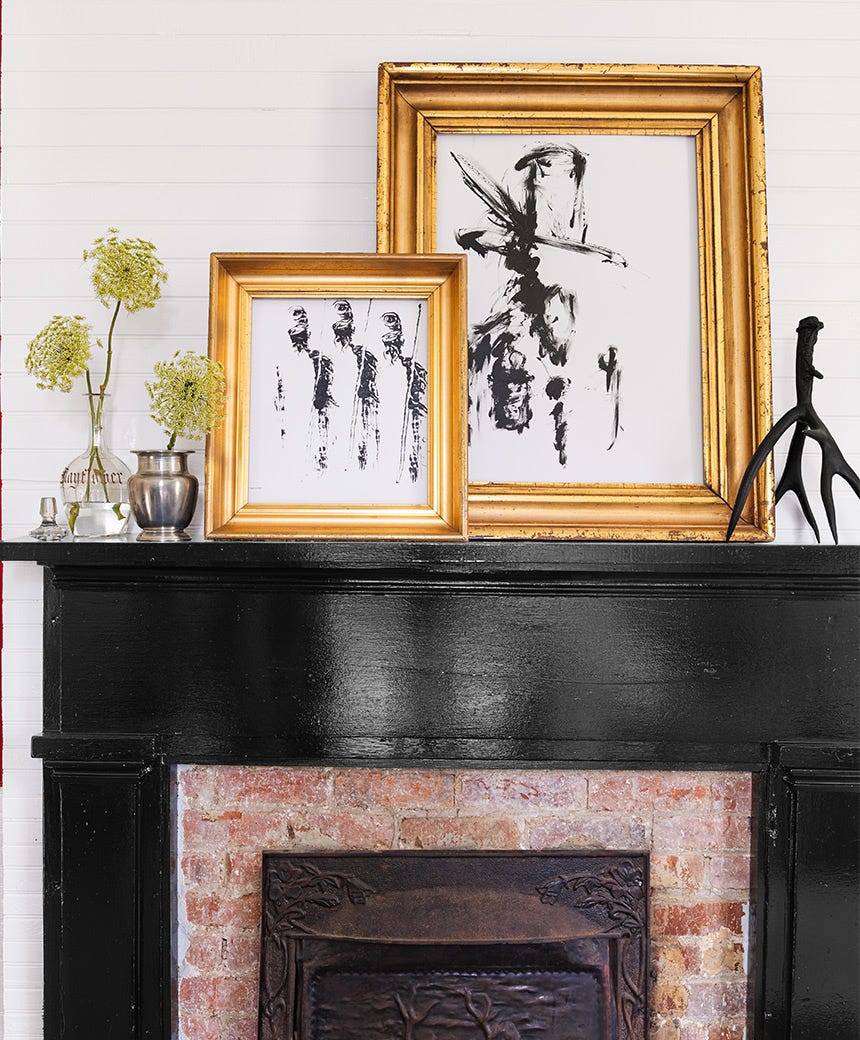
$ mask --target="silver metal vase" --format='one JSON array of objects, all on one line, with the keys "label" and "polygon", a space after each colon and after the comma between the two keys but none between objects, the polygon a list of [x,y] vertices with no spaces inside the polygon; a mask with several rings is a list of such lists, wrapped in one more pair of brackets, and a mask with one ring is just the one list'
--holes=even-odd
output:
[{"label": "silver metal vase", "polygon": [[137,450],[133,452],[138,458],[138,470],[128,481],[129,500],[135,520],[142,529],[137,541],[171,542],[191,540],[185,530],[193,516],[198,494],[198,479],[187,469],[187,456],[193,452],[189,450]]}]

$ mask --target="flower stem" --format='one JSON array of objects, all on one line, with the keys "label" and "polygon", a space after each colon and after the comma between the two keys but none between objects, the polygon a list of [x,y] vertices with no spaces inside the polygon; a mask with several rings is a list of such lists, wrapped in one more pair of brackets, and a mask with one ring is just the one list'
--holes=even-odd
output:
[{"label": "flower stem", "polygon": [[113,314],[109,329],[107,343],[106,364],[104,378],[101,388],[101,394],[103,395],[107,388],[111,373],[112,355],[112,338],[115,325],[119,312],[121,304],[121,300],[117,299],[116,307]]},{"label": "flower stem", "polygon": [[173,450],[177,437],[177,431],[173,431],[169,438],[166,450],[170,451]]},{"label": "flower stem", "polygon": [[[94,465],[97,465],[101,476],[105,502],[110,501],[105,472],[100,458],[98,445],[96,441],[96,431],[101,430],[103,419],[104,397],[110,379],[112,360],[112,340],[114,329],[121,305],[121,300],[117,299],[116,305],[108,331],[105,372],[98,395],[93,394],[92,384],[89,369],[86,369],[86,379],[88,391],[88,401],[92,427],[93,445],[90,452],[87,474],[87,486],[85,496],[85,501],[90,502],[90,487]],[[92,402],[95,395],[98,399],[95,409]]]},{"label": "flower stem", "polygon": [[[101,430],[104,395],[98,394],[98,405],[94,408],[93,396],[97,396],[89,392],[87,397],[91,421],[91,434],[92,442],[89,454],[86,487],[84,501],[88,503],[91,499],[91,484],[94,466],[97,467],[104,493],[104,501],[109,503],[109,494],[105,471],[100,457],[97,433]],[[87,370],[87,381],[89,386],[90,378],[89,371]]]}]

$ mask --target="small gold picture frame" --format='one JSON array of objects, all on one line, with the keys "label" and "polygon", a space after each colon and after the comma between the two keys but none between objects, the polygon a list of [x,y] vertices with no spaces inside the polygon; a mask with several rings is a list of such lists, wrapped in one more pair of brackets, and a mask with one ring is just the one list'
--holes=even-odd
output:
[{"label": "small gold picture frame", "polygon": [[227,376],[227,420],[209,437],[206,454],[205,535],[217,539],[365,538],[370,539],[462,539],[466,538],[465,257],[425,255],[222,253],[211,256],[209,357],[221,363]]},{"label": "small gold picture frame", "polygon": [[[469,257],[469,536],[605,539],[721,540],[745,465],[771,424],[770,334],[761,71],[755,67],[642,65],[428,64],[380,65],[378,148],[378,248],[380,252],[465,251]],[[767,465],[758,478],[735,537],[766,541],[774,537],[772,469]]]}]

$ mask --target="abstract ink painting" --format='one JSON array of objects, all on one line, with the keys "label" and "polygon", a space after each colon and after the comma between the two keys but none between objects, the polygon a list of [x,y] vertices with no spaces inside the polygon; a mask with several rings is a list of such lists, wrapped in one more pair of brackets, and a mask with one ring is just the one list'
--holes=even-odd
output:
[{"label": "abstract ink painting", "polygon": [[689,483],[702,481],[700,330],[695,149],[691,138],[621,135],[439,135],[437,142],[437,238],[440,249],[462,248],[469,256],[469,399],[470,481],[611,482]]},{"label": "abstract ink painting", "polygon": [[[751,454],[770,425],[770,335],[762,76],[755,66],[390,62],[379,66],[377,248],[380,253],[460,252],[468,261],[468,527],[474,537],[722,541],[732,502]],[[774,537],[772,472],[760,473],[737,532],[748,541]]]},{"label": "abstract ink painting", "polygon": [[427,307],[423,300],[332,297],[254,299],[251,320],[251,437],[254,448],[249,474],[250,502],[350,502],[370,504],[381,501],[409,504],[427,500]]},{"label": "abstract ink painting", "polygon": [[225,253],[211,255],[209,355],[223,366],[227,382],[226,420],[207,441],[205,531],[212,538],[304,538],[465,539],[467,526],[466,347],[466,258],[461,255],[414,256],[361,254]]}]

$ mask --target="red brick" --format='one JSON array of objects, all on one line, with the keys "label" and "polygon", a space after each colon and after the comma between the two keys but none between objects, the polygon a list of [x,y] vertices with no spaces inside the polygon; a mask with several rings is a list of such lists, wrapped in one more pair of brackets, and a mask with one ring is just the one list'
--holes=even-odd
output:
[{"label": "red brick", "polygon": [[652,950],[651,961],[652,967],[656,974],[656,980],[658,984],[665,986],[677,983],[686,973],[686,965],[683,953],[680,947],[662,946],[654,946]]},{"label": "red brick", "polygon": [[650,861],[650,872],[652,888],[692,891],[700,890],[704,882],[705,870],[705,860],[703,855],[696,853],[685,853],[681,854],[653,854]]},{"label": "red brick", "polygon": [[643,821],[627,816],[590,815],[586,817],[539,820],[530,825],[529,836],[529,847],[536,850],[577,847],[598,848],[621,850],[638,850],[647,848],[647,828]]},{"label": "red brick", "polygon": [[258,1006],[259,987],[257,979],[238,979],[226,978],[218,980],[217,993],[218,1007],[222,1010],[247,1014],[251,1012],[255,1017]]},{"label": "red brick", "polygon": [[454,807],[454,775],[437,771],[391,770],[375,770],[353,769],[337,773],[334,782],[335,796],[338,804],[348,807],[374,810],[391,808],[410,809]]},{"label": "red brick", "polygon": [[704,943],[702,951],[702,968],[701,973],[706,976],[721,975],[727,973],[742,974],[744,970],[744,952],[742,943],[736,938],[721,930],[721,934],[708,938]]},{"label": "red brick", "polygon": [[750,814],[752,805],[753,778],[751,774],[733,773],[729,774],[720,774],[711,781],[713,807],[718,810],[729,811],[735,811]]},{"label": "red brick", "polygon": [[662,809],[683,812],[692,810],[700,812],[708,807],[710,798],[710,787],[708,779],[701,773],[672,772],[642,773],[638,778],[638,791],[635,808]]},{"label": "red brick", "polygon": [[407,817],[400,822],[400,846],[406,848],[444,849],[448,848],[493,850],[498,849],[516,849],[520,847],[520,835],[516,824],[513,820],[502,817],[465,817],[441,818]]},{"label": "red brick", "polygon": [[680,1040],[708,1040],[707,1035],[708,1028],[704,1023],[686,1022],[682,1022],[680,1030]]},{"label": "red brick", "polygon": [[649,1040],[680,1040],[680,1034],[678,1020],[655,1020],[652,1025],[648,1033]]},{"label": "red brick", "polygon": [[291,806],[323,805],[328,801],[330,790],[330,775],[327,770],[310,768],[252,767],[222,767],[217,770],[216,787],[216,796],[222,804],[244,806],[250,803],[254,808],[262,805]]},{"label": "red brick", "polygon": [[183,1011],[198,1011],[211,1012],[215,1010],[216,994],[216,980],[211,977],[190,976],[182,979],[179,986],[179,1002]]},{"label": "red brick", "polygon": [[749,892],[752,884],[751,871],[751,860],[749,856],[744,854],[736,855],[715,855],[710,858],[709,873],[709,882],[711,889],[715,892],[723,892],[727,890],[737,890]]},{"label": "red brick", "polygon": [[220,1040],[257,1040],[258,1017],[256,1012],[252,1015],[245,1014],[237,1017],[232,1017],[222,1023]]},{"label": "red brick", "polygon": [[184,1013],[204,1011],[227,1011],[247,1014],[251,1010],[256,1011],[258,998],[257,992],[258,988],[255,980],[220,977],[213,978],[201,977],[187,977],[181,980],[179,991],[180,1007]]},{"label": "red brick", "polygon": [[685,974],[694,976],[701,974],[702,966],[702,943],[704,940],[700,937],[685,938],[680,941],[680,948],[684,959],[685,969]]},{"label": "red brick", "polygon": [[737,902],[720,902],[716,903],[699,903],[692,906],[657,906],[652,908],[652,931],[654,936],[676,936],[713,934],[723,927],[735,935],[740,935],[744,904]]},{"label": "red brick", "polygon": [[687,984],[689,997],[687,1011],[691,1019],[699,1019],[712,1025],[721,1018],[733,1018],[745,1014],[747,1003],[747,988],[744,980],[715,980],[690,980]]},{"label": "red brick", "polygon": [[711,1025],[708,1029],[708,1040],[746,1040],[746,1024],[744,1020],[740,1020],[733,1023],[728,1023]]},{"label": "red brick", "polygon": [[205,888],[210,890],[221,885],[224,880],[224,874],[225,858],[223,854],[200,852],[183,855],[181,862],[182,875],[186,884],[189,888]]},{"label": "red brick", "polygon": [[651,1007],[655,1013],[670,1017],[684,1015],[687,1009],[687,991],[683,986],[673,985],[662,985],[658,983],[651,990]]},{"label": "red brick", "polygon": [[635,806],[635,774],[631,772],[602,771],[589,774],[587,782],[588,786],[588,809],[606,811],[629,810]]},{"label": "red brick", "polygon": [[212,973],[224,967],[222,959],[222,939],[220,935],[208,932],[195,928],[189,938],[189,943],[185,957],[185,963],[203,972]]},{"label": "red brick", "polygon": [[178,782],[181,795],[189,802],[203,802],[210,805],[214,797],[215,776],[219,767],[205,766],[183,766],[178,768]]},{"label": "red brick", "polygon": [[183,837],[187,847],[201,847],[210,850],[232,847],[259,848],[275,847],[280,844],[279,836],[289,828],[289,822],[282,814],[275,812],[243,812],[232,810],[224,810],[212,812],[201,812],[197,810],[187,810],[183,815]]},{"label": "red brick", "polygon": [[672,852],[684,850],[703,851],[750,850],[750,834],[749,817],[731,814],[693,815],[678,814],[670,816],[655,815],[653,822],[653,851]]},{"label": "red brick", "polygon": [[259,922],[260,908],[260,893],[253,893],[237,898],[231,899],[212,894],[199,895],[188,894],[186,898],[186,912],[189,923],[204,926],[232,926],[242,928],[254,927]]},{"label": "red brick", "polygon": [[194,1014],[180,1013],[181,1035],[187,1040],[219,1040],[219,1023],[216,1017],[206,1014]]},{"label": "red brick", "polygon": [[461,798],[463,806],[470,810],[529,812],[557,809],[581,809],[585,807],[587,798],[587,782],[585,776],[567,771],[552,771],[528,770],[515,772],[491,771],[485,773],[466,772],[461,775]]},{"label": "red brick", "polygon": [[226,950],[226,968],[229,973],[236,976],[251,975],[256,980],[258,976],[260,957],[260,940],[259,929],[252,934],[248,935],[233,935],[229,937]]},{"label": "red brick", "polygon": [[230,894],[234,896],[252,891],[257,891],[261,890],[262,866],[262,849],[253,851],[228,851],[224,858],[224,870],[225,882],[230,888]]},{"label": "red brick", "polygon": [[395,825],[393,818],[360,813],[315,813],[306,818],[301,817],[294,820],[290,829],[289,847],[309,851],[336,848],[344,850],[382,850],[391,848],[394,840]]}]

